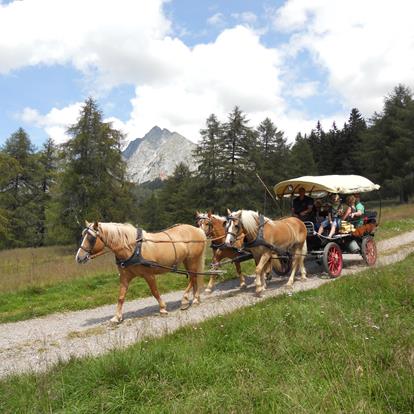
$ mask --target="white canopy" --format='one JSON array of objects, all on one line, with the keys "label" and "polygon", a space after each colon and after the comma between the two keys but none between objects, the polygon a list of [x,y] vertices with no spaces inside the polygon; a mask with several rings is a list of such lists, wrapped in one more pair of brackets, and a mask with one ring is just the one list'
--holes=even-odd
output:
[{"label": "white canopy", "polygon": [[308,194],[317,193],[336,193],[347,194],[367,192],[377,190],[381,187],[364,177],[356,175],[326,175],[324,176],[305,176],[283,181],[274,186],[274,190],[278,198],[285,196],[289,196],[293,194],[298,194],[299,188],[303,187]]}]

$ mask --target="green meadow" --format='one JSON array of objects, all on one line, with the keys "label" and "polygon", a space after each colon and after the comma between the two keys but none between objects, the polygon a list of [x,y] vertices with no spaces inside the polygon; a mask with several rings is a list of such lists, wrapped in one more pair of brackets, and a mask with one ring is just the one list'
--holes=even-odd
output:
[{"label": "green meadow", "polygon": [[266,300],[254,306],[183,329],[165,337],[138,343],[124,350],[115,351],[100,357],[75,360],[57,365],[47,373],[12,376],[0,382],[0,413],[7,413],[184,413],[188,412],[207,413],[413,413],[414,403],[414,254],[403,261],[393,265],[341,278],[318,289]]},{"label": "green meadow", "polygon": [[[22,320],[45,315],[56,312],[93,308],[102,305],[116,303],[118,292],[118,277],[113,254],[104,255],[85,265],[78,265],[74,259],[77,247],[53,246],[52,247],[30,248],[0,251],[0,322],[8,322]],[[376,234],[376,241],[398,235],[414,229],[414,204],[382,207],[380,226]],[[169,273],[157,277],[161,293],[182,289],[186,288],[187,282],[186,276]],[[143,297],[150,296],[150,292],[144,280],[136,277],[131,284],[127,296],[127,300]],[[233,265],[227,265],[223,268],[228,272],[220,280],[236,277]],[[243,272],[250,275],[254,269],[253,261],[242,263]],[[211,250],[207,249],[205,269],[208,269],[211,261]]]}]

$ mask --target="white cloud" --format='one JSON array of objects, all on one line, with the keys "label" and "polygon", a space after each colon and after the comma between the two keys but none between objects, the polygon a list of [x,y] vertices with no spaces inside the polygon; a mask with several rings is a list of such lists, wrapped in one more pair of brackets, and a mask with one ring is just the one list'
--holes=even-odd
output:
[{"label": "white cloud", "polygon": [[329,86],[337,95],[341,96],[345,107],[358,106],[362,111],[370,114],[382,108],[383,97],[387,94],[400,82],[412,87],[414,83],[414,26],[412,22],[414,3],[403,0],[387,1],[367,0],[363,1],[353,0],[316,0],[311,2],[306,0],[289,0],[278,11],[274,22],[277,29],[292,33],[289,49],[295,51],[306,50],[310,52],[315,62],[328,72]]},{"label": "white cloud", "polygon": [[52,138],[57,143],[62,143],[68,140],[69,137],[66,132],[69,126],[73,125],[79,117],[82,104],[79,102],[60,109],[54,107],[45,115],[40,114],[37,110],[29,107],[26,107],[17,117],[24,122],[31,124],[44,129],[48,136]]},{"label": "white cloud", "polygon": [[316,94],[318,89],[319,83],[318,81],[310,81],[308,82],[297,83],[292,86],[292,87],[288,92],[289,95],[294,97],[303,99],[308,98]]},{"label": "white cloud", "polygon": [[[171,32],[172,23],[164,15],[163,0],[105,0],[25,0],[0,5],[0,74],[33,65],[71,64],[85,75],[91,90],[110,89],[116,85],[129,84],[135,87],[130,118],[125,122],[110,117],[115,127],[120,128],[132,139],[143,135],[156,124],[181,133],[195,141],[209,114],[214,113],[223,121],[236,104],[246,112],[254,127],[268,115],[292,140],[298,131],[307,132],[317,123],[306,114],[292,111],[282,97],[282,91],[295,98],[303,99],[322,92],[319,81],[312,80],[311,74],[298,84],[293,81],[295,68],[289,66],[292,52],[307,51],[328,76],[331,95],[342,97],[344,107],[358,106],[361,111],[369,115],[381,108],[383,97],[399,82],[413,86],[414,60],[414,26],[410,23],[414,4],[401,0],[389,2],[347,0],[289,0],[275,14],[274,26],[289,36],[289,43],[280,49],[264,46],[258,31],[241,25],[223,30],[214,41],[189,47]],[[59,142],[65,139],[64,130],[77,119],[80,102],[65,108],[53,108],[43,116],[30,107],[20,113],[23,121],[41,126]],[[248,25],[256,22],[257,16],[250,11],[231,16]],[[331,117],[321,116],[324,127],[329,129],[334,119],[342,126],[341,113]],[[212,24],[224,24],[224,14],[218,13],[210,18]]]},{"label": "white cloud", "polygon": [[252,12],[248,11],[240,13],[233,13],[231,16],[235,19],[242,22],[250,24],[256,23],[257,19],[257,15]]},{"label": "white cloud", "polygon": [[207,19],[207,23],[212,26],[224,26],[225,24],[225,20],[224,15],[220,12],[218,12],[211,16]]}]

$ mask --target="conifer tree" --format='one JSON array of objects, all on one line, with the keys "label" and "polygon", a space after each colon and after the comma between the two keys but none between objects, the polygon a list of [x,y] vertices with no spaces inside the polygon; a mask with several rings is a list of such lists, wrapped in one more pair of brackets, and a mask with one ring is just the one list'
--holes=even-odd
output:
[{"label": "conifer tree", "polygon": [[385,98],[384,109],[381,114],[375,114],[371,121],[371,125],[364,135],[364,139],[360,156],[360,164],[364,166],[370,177],[381,184],[385,184],[390,193],[398,194],[401,202],[407,202],[409,198],[414,192],[414,104],[412,92],[409,88],[399,84],[390,95]]},{"label": "conifer tree", "polygon": [[[277,182],[287,178],[287,169],[289,165],[289,146],[283,132],[277,129],[274,123],[268,118],[264,119],[257,128],[258,150],[256,156],[256,169],[264,183],[271,189]],[[263,204],[258,203],[258,208],[263,211],[270,210],[275,210],[273,204],[268,204],[267,200],[269,196],[267,192],[260,183],[253,187],[257,189],[257,197],[259,201],[263,193]]]},{"label": "conifer tree", "polygon": [[[37,172],[37,165],[34,153],[34,148],[27,133],[21,128],[20,128],[7,139],[2,152],[9,158],[5,163],[11,165],[13,169],[6,172],[7,179],[3,181],[3,191],[1,204],[7,215],[9,240],[6,244],[7,247],[19,247],[36,244],[34,242],[37,238],[36,227],[37,221],[38,205],[36,202],[37,189],[35,179]],[[10,163],[10,158],[14,160]],[[3,224],[5,219],[3,214]],[[7,158],[3,158],[3,163],[6,159]]]},{"label": "conifer tree", "polygon": [[198,163],[199,190],[203,193],[204,196],[201,204],[208,206],[210,208],[215,208],[218,194],[218,187],[222,178],[222,166],[220,158],[221,154],[219,143],[222,135],[222,127],[216,116],[213,114],[209,116],[206,122],[206,128],[200,131],[201,139],[194,153],[196,159]]},{"label": "conifer tree", "polygon": [[122,222],[136,216],[131,189],[131,184],[126,181],[126,166],[121,154],[121,140],[123,136],[121,132],[113,128],[110,123],[103,122],[103,116],[96,103],[93,99],[89,98],[82,107],[78,121],[68,129],[68,133],[72,138],[62,146],[62,153],[64,165],[63,170],[55,187],[56,191],[54,215],[55,227],[61,230],[61,234],[66,241],[75,240],[79,237],[79,233],[85,219],[92,220]]},{"label": "conifer tree", "polygon": [[305,175],[317,175],[318,173],[316,164],[313,157],[313,153],[309,141],[306,136],[306,134],[304,138],[299,132],[296,137],[295,142],[291,149],[290,168],[290,175],[293,177],[297,177]]},{"label": "conifer tree", "polygon": [[221,155],[220,159],[223,169],[223,180],[221,184],[219,194],[222,204],[222,209],[231,205],[233,209],[237,206],[245,208],[255,208],[255,202],[254,195],[251,190],[256,183],[256,179],[252,173],[255,167],[253,154],[257,152],[257,138],[255,133],[249,125],[245,114],[236,106],[232,112],[228,115],[228,121],[224,124],[222,138],[220,139]]},{"label": "conifer tree", "polygon": [[47,234],[46,212],[49,207],[51,199],[50,190],[56,179],[58,156],[58,150],[52,138],[49,138],[44,144],[42,150],[37,154],[38,158],[38,164],[39,166],[37,179],[38,193],[37,201],[39,208],[38,224],[37,226],[38,240],[37,244],[41,246],[45,244]]}]

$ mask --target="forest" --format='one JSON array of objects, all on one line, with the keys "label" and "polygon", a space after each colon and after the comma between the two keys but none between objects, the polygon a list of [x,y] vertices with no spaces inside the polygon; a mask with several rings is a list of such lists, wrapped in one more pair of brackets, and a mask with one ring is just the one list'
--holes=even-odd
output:
[{"label": "forest", "polygon": [[412,90],[403,85],[398,85],[385,97],[382,111],[365,120],[357,108],[351,110],[348,120],[341,126],[334,123],[328,131],[324,131],[319,122],[305,135],[298,134],[292,144],[288,143],[283,131],[278,129],[277,120],[265,119],[257,126],[250,125],[248,114],[237,106],[222,121],[214,114],[208,116],[195,152],[198,168],[193,173],[183,163],[177,166],[173,175],[166,180],[136,185],[128,180],[125,162],[122,157],[122,146],[126,137],[109,123],[103,121],[104,117],[95,100],[89,97],[85,102],[76,123],[68,128],[69,141],[59,146],[49,137],[40,149],[34,147],[27,133],[22,127],[10,135],[0,150],[0,249],[78,243],[84,219],[108,222],[130,222],[147,230],[159,230],[175,223],[193,223],[195,210],[211,210],[222,215],[226,210],[243,208],[257,210],[273,217],[280,215],[280,210],[265,190],[257,176],[271,189],[278,181],[303,175],[348,174],[359,174],[369,178],[382,186],[382,198],[392,198],[401,203],[408,203],[414,192],[414,103]]}]

